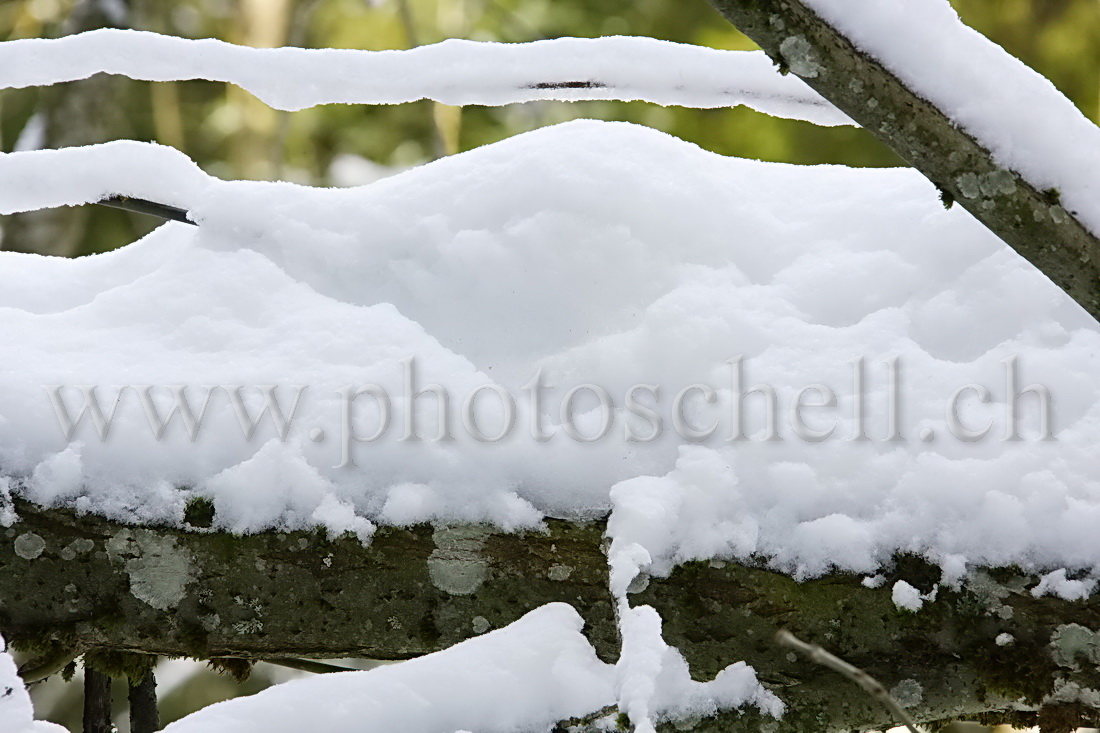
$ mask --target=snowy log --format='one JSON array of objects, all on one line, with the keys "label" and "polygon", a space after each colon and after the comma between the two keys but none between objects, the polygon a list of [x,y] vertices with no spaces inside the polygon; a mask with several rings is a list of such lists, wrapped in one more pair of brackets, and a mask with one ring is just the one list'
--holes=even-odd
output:
[{"label": "snowy log", "polygon": [[[1100,246],[1094,225],[1090,228],[1077,199],[1070,201],[1067,192],[1045,181],[1056,180],[1009,164],[1013,151],[1003,150],[932,102],[901,79],[881,59],[864,50],[847,35],[822,17],[821,6],[838,15],[864,12],[861,2],[842,10],[835,4],[797,0],[710,0],[722,14],[761,46],[782,69],[795,74],[920,171],[944,193],[945,202],[956,201],[1052,280],[1096,318],[1100,319]],[[1031,140],[1016,140],[1018,144],[1039,146],[1041,136],[1056,138],[1063,147],[1088,149],[1092,147],[1065,128],[1059,131],[1055,114],[1053,124],[1031,130]],[[1043,102],[1027,96],[1035,118],[1043,116]],[[992,90],[1015,83],[1015,77],[992,79]],[[904,34],[912,29],[883,23],[879,30]],[[957,77],[942,80],[944,85],[966,90]],[[976,64],[985,61],[989,53],[970,56]],[[988,53],[989,48],[972,37],[973,45]],[[915,3],[903,11],[919,14]],[[1006,118],[1016,111],[1006,104]],[[986,104],[993,117],[997,110]]]},{"label": "snowy log", "polygon": [[[403,659],[436,651],[511,622],[532,609],[555,600],[571,604],[587,621],[585,633],[603,658],[613,660],[619,647],[607,585],[602,522],[580,524],[549,520],[545,533],[506,534],[479,527],[380,529],[368,548],[352,537],[330,540],[316,533],[263,533],[240,537],[207,531],[125,526],[103,519],[19,502],[20,521],[6,531],[0,546],[1,633],[17,645],[42,653],[100,651],[254,659],[289,656]],[[852,575],[838,574],[802,583],[765,569],[720,562],[685,564],[668,576],[637,584],[631,605],[653,605],[664,620],[664,639],[682,651],[696,679],[710,679],[730,663],[744,659],[789,706],[776,730],[834,730],[884,726],[892,722],[887,713],[846,679],[796,656],[772,640],[781,627],[822,645],[872,674],[921,722],[973,717],[1020,722],[1046,721],[1050,730],[1095,723],[1095,711],[1081,704],[1091,689],[1100,688],[1100,629],[1100,600],[1072,601],[1032,595],[1034,580],[1013,569],[974,573],[961,590],[941,589],[917,614],[897,609],[890,588],[899,579],[928,592],[939,578],[939,569],[903,556],[873,589]],[[774,725],[754,713],[729,713],[699,722],[695,730],[717,729],[732,722]]]}]

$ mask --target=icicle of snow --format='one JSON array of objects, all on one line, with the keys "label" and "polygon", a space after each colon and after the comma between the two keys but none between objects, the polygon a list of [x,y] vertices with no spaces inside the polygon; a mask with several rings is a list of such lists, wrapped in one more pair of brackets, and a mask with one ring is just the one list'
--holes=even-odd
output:
[{"label": "icicle of snow", "polygon": [[0,44],[0,88],[39,86],[80,79],[101,72],[152,81],[203,79],[237,84],[276,109],[295,110],[328,103],[395,104],[428,98],[450,105],[499,105],[540,100],[643,100],[665,105],[710,108],[744,105],[771,115],[830,125],[855,124],[796,77],[780,75],[763,52],[725,51],[640,37],[564,38],[521,44],[477,42],[455,39],[413,49],[375,52],[349,49],[249,48],[211,39],[192,40],[139,31],[102,29],[55,39],[23,39]]}]

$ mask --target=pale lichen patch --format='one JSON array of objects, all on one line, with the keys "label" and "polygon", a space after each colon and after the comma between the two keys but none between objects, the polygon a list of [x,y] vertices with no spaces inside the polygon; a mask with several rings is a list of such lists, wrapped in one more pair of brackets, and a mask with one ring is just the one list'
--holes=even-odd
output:
[{"label": "pale lichen patch", "polygon": [[1100,665],[1100,633],[1089,629],[1079,624],[1073,623],[1059,626],[1052,635],[1050,643],[1052,660],[1060,666],[1079,670],[1079,661],[1083,659],[1093,665]]},{"label": "pale lichen patch", "polygon": [[1008,195],[1012,195],[1016,193],[1017,187],[1016,180],[1012,173],[1007,170],[999,169],[990,172],[980,177],[979,183],[982,193],[986,196],[992,197],[999,194]]},{"label": "pale lichen patch", "polygon": [[904,679],[892,688],[889,693],[901,707],[905,708],[919,706],[923,701],[923,688],[917,680],[913,679]]},{"label": "pale lichen patch", "polygon": [[167,610],[176,606],[186,596],[186,587],[193,579],[193,564],[190,550],[179,545],[175,537],[143,529],[124,529],[113,536],[106,542],[106,552],[112,561],[123,563],[129,577],[131,594],[158,610]]},{"label": "pale lichen patch", "polygon": [[427,560],[429,573],[433,586],[451,595],[471,595],[487,580],[489,567],[488,561],[483,552],[484,545],[489,533],[486,528],[475,526],[464,526],[438,529],[433,533],[433,541],[436,546]]},{"label": "pale lichen patch", "polygon": [[42,537],[32,532],[27,532],[18,536],[14,541],[14,550],[17,556],[25,560],[33,560],[39,557],[45,549],[46,543]]},{"label": "pale lichen patch", "polygon": [[806,78],[816,78],[820,73],[822,68],[810,43],[801,35],[795,35],[785,38],[780,45],[780,51],[789,69],[798,76]]},{"label": "pale lichen patch", "polygon": [[572,573],[573,568],[567,565],[559,564],[553,564],[548,571],[548,576],[551,581],[564,581],[568,579]]},{"label": "pale lichen patch", "polygon": [[78,538],[67,546],[63,548],[59,554],[62,560],[69,561],[73,560],[78,556],[86,553],[94,549],[94,542],[86,538]]},{"label": "pale lichen patch", "polygon": [[972,172],[966,172],[956,178],[956,182],[960,191],[964,197],[971,199],[978,198],[981,193],[981,186],[978,176]]},{"label": "pale lichen patch", "polygon": [[1092,688],[1084,687],[1075,682],[1059,679],[1055,681],[1053,692],[1043,699],[1043,705],[1054,704],[1079,704],[1094,708],[1100,708],[1100,692]]}]

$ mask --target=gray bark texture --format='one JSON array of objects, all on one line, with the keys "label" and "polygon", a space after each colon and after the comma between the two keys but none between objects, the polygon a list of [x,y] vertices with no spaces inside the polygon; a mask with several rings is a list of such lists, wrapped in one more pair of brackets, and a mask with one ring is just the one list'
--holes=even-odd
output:
[{"label": "gray bark texture", "polygon": [[[1039,190],[1017,172],[999,166],[991,152],[935,106],[912,91],[876,59],[863,52],[799,0],[709,0],[714,7],[757,44],[783,69],[794,73],[923,174],[948,197],[944,200],[957,202],[1061,288],[1095,318],[1100,319],[1100,240],[1077,219],[1077,213],[1063,208],[1057,190]],[[788,58],[783,49],[798,49],[798,58]]]},{"label": "gray bark texture", "polygon": [[[587,620],[585,632],[603,659],[614,661],[619,642],[608,588],[603,522],[579,523],[551,520],[544,532],[504,534],[480,526],[380,528],[369,547],[350,536],[328,540],[323,533],[264,533],[239,537],[205,530],[123,526],[101,518],[17,502],[20,521],[0,534],[0,632],[17,647],[38,654],[30,665],[53,669],[77,653],[108,674],[142,681],[155,654],[213,659],[225,669],[240,672],[252,660],[283,657],[404,659],[436,651],[511,622],[548,601],[570,603]],[[851,730],[893,724],[888,713],[850,681],[797,656],[773,639],[783,627],[860,667],[881,681],[917,721],[936,722],[961,718],[1041,724],[1055,733],[1098,722],[1090,701],[1100,687],[1100,599],[1072,602],[1030,595],[1036,580],[1012,568],[977,572],[959,590],[944,589],[917,614],[897,610],[889,587],[899,578],[930,592],[940,572],[917,558],[898,557],[879,589],[864,588],[859,577],[839,574],[801,583],[764,568],[724,562],[688,563],[665,578],[648,578],[631,596],[632,605],[652,605],[663,616],[665,640],[682,651],[696,679],[710,679],[731,662],[747,661],[789,707],[779,722],[753,713],[728,713],[687,723],[695,730],[762,729],[770,732]]]}]

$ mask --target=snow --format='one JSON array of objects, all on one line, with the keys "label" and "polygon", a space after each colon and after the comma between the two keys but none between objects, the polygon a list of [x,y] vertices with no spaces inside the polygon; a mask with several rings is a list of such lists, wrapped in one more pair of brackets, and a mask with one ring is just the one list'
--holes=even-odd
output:
[{"label": "snow", "polygon": [[[312,189],[289,184],[217,181],[172,150],[133,142],[0,157],[0,202],[6,210],[96,199],[119,190],[188,208],[201,226],[170,224],[118,251],[72,261],[8,253],[0,254],[0,466],[11,491],[42,504],[70,506],[130,521],[182,521],[184,504],[197,494],[215,502],[217,527],[235,532],[322,527],[368,539],[375,525],[484,520],[506,529],[537,526],[543,517],[611,516],[613,587],[621,594],[639,572],[659,576],[687,559],[759,559],[803,579],[838,569],[873,576],[896,551],[915,552],[943,565],[948,583],[976,564],[1094,572],[1100,499],[1092,437],[1100,420],[1096,380],[1100,328],[1064,294],[963,212],[941,208],[930,185],[913,171],[807,168],[723,158],[650,129],[584,120],[536,131],[353,189]],[[559,407],[570,388],[587,384],[602,388],[616,406],[607,435],[587,444],[566,436]],[[1017,399],[1021,440],[1005,441],[1009,363],[1017,368],[1014,391],[1039,382],[1051,391],[1054,440],[1040,440],[1039,399],[1031,393]],[[95,385],[104,420],[116,409],[105,441],[86,414],[67,439],[44,386],[54,387],[73,421],[85,399],[80,385]],[[743,406],[745,439],[732,441],[737,373],[741,392],[765,382],[777,392],[777,440],[764,441],[766,394],[747,394]],[[982,405],[974,389],[961,393],[960,420],[971,431],[993,421],[991,434],[973,443],[956,439],[945,426],[945,404],[966,384],[988,388],[991,402]],[[796,431],[789,406],[802,387],[818,383],[836,392],[834,408],[815,390],[803,395],[805,428],[820,430],[836,420],[831,438],[815,442]],[[182,385],[196,421],[210,401],[194,442],[176,413],[159,443],[152,428],[169,418],[174,385]],[[696,430],[720,423],[709,440],[682,438],[674,428],[673,397],[696,383],[712,388],[686,393],[684,419]],[[591,389],[576,398],[576,431],[594,437],[604,422]],[[345,440],[349,423],[361,439],[378,430],[384,407],[371,393],[346,399],[371,383],[388,394],[388,429],[373,443]],[[627,409],[627,395],[655,409],[664,431],[653,441],[627,439],[652,433],[653,421]],[[439,441],[434,383],[449,392],[448,438]],[[514,430],[499,442],[481,442],[507,418],[501,395],[514,396]],[[900,379],[898,416],[890,416],[891,359]],[[531,400],[536,373],[541,381],[537,426]],[[276,399],[282,428],[274,422],[262,386]],[[861,373],[864,420],[855,418]],[[420,440],[403,440],[410,416]],[[410,414],[405,396],[424,389]],[[473,422],[460,414],[471,394]]]},{"label": "snow", "polygon": [[85,78],[101,71],[149,81],[200,79],[235,83],[277,109],[296,110],[327,103],[397,104],[426,98],[452,105],[497,105],[538,100],[645,100],[665,105],[711,108],[744,105],[772,115],[828,125],[852,124],[851,120],[797,78],[781,76],[763,52],[724,51],[639,37],[563,38],[520,44],[477,42],[455,39],[413,49],[374,52],[348,49],[249,48],[211,39],[192,40],[132,30],[102,29],[55,39],[21,39],[0,45],[0,89],[45,85]]},{"label": "snow", "polygon": [[918,589],[903,580],[895,581],[891,593],[893,603],[898,609],[912,612],[916,612],[923,606],[924,598]]},{"label": "snow", "polygon": [[990,150],[1000,164],[1019,173],[1038,190],[1058,189],[1062,205],[1097,235],[1100,230],[1100,130],[1048,80],[963,23],[947,0],[806,0],[806,5],[884,65],[914,91],[940,108],[957,124]]},{"label": "snow", "polygon": [[[886,583],[879,571],[901,550],[940,564],[944,583],[957,584],[974,565],[1013,565],[1045,574],[1031,593],[1085,599],[1097,586],[1100,506],[1094,439],[1100,420],[1100,327],[1057,288],[961,210],[943,211],[927,181],[912,171],[807,168],[723,158],[644,127],[582,121],[537,131],[381,179],[353,161],[336,180],[372,182],[345,190],[216,180],[174,149],[127,141],[76,149],[0,154],[0,213],[93,202],[113,194],[146,198],[187,209],[198,227],[171,223],[123,249],[73,261],[0,252],[0,524],[11,527],[17,554],[31,563],[44,553],[44,538],[19,530],[11,496],[129,521],[182,523],[187,502],[202,496],[215,504],[215,528],[239,533],[319,527],[369,543],[376,526],[436,522],[431,582],[459,596],[475,592],[488,571],[474,552],[489,530],[537,527],[546,516],[608,519],[609,575],[623,645],[618,665],[598,660],[573,609],[557,603],[435,655],[372,670],[293,680],[256,695],[208,707],[169,726],[168,731],[393,730],[536,730],[616,704],[639,731],[748,704],[777,717],[784,705],[739,661],[705,684],[692,680],[683,656],[664,642],[656,610],[628,603],[631,592],[689,560],[759,561],[803,580],[837,569],[864,575],[868,588]],[[206,78],[237,83],[282,110],[336,102],[396,103],[426,97],[453,104],[499,104],[536,99],[637,99],[696,106],[746,104],[771,113],[839,125],[848,121],[795,79],[779,77],[761,54],[722,52],[630,38],[562,39],[519,46],[452,41],[407,52],[259,49],[106,29],[56,40],[0,43],[0,88],[55,83],[105,71],[146,79]],[[1092,193],[1096,132],[1080,129],[1079,114],[939,6],[883,1],[856,18],[840,0],[810,0],[874,53],[901,21],[911,25],[883,55],[903,75],[934,30],[944,57],[920,62],[941,75],[951,60],[987,60],[1027,92],[996,115],[980,69],[955,74],[964,99],[922,70],[909,80],[1039,186],[1058,185],[1068,206],[1082,206]],[[151,562],[127,568],[135,595],[160,609],[179,602],[191,567],[161,534],[136,527],[114,537],[106,550],[119,561],[140,554]],[[9,655],[1,654],[0,669],[13,693],[0,701],[0,728],[31,731],[30,705]],[[890,595],[900,610],[915,612],[936,596],[897,579]],[[792,71],[811,77],[820,72],[798,39],[787,39]],[[540,82],[598,78],[602,88],[543,89]],[[1053,136],[1034,110],[1040,107],[1065,132]]]},{"label": "snow", "polygon": [[784,706],[780,699],[761,685],[752,669],[743,662],[737,662],[723,669],[713,680],[703,683],[692,680],[687,663],[679,651],[667,645],[661,637],[662,618],[649,606],[629,607],[621,597],[618,610],[621,641],[621,655],[616,667],[617,708],[628,716],[636,733],[653,733],[655,724],[667,720],[689,720],[714,716],[718,711],[751,705],[758,708],[760,712],[778,718],[783,714]]},{"label": "snow", "polygon": [[[534,610],[511,624],[430,655],[365,671],[312,676],[278,684],[256,695],[231,700],[206,707],[166,727],[167,733],[289,732],[311,727],[331,731],[392,731],[447,733],[458,730],[495,731],[544,730],[564,719],[589,715],[615,704],[617,694],[652,712],[655,720],[700,718],[731,706],[752,705],[769,715],[781,715],[783,704],[759,684],[751,667],[737,662],[706,684],[691,680],[683,656],[660,641],[660,619],[651,608],[631,609],[623,659],[617,666],[601,662],[581,632],[583,620],[570,606],[555,602]],[[652,675],[640,680],[635,672],[645,666]],[[651,655],[646,666],[633,657]]]},{"label": "snow", "polygon": [[257,694],[208,706],[164,728],[167,733],[275,733],[306,730],[345,731],[406,731],[410,733],[445,733],[465,729],[487,733],[523,730],[545,730],[561,720],[596,711],[613,703],[614,668],[600,661],[581,632],[583,621],[571,607],[557,602],[537,609],[510,625],[427,656],[367,671],[326,674],[282,683]]},{"label": "snow", "polygon": [[1037,584],[1031,591],[1032,596],[1038,598],[1043,596],[1052,595],[1068,600],[1083,600],[1088,598],[1096,588],[1097,582],[1095,578],[1077,579],[1068,579],[1066,568],[1060,568],[1042,576]]},{"label": "snow", "polygon": [[18,674],[16,663],[7,649],[6,643],[0,639],[0,667],[0,729],[6,733],[67,733],[66,729],[58,725],[46,722],[33,720],[33,710],[31,700],[26,688]]}]

